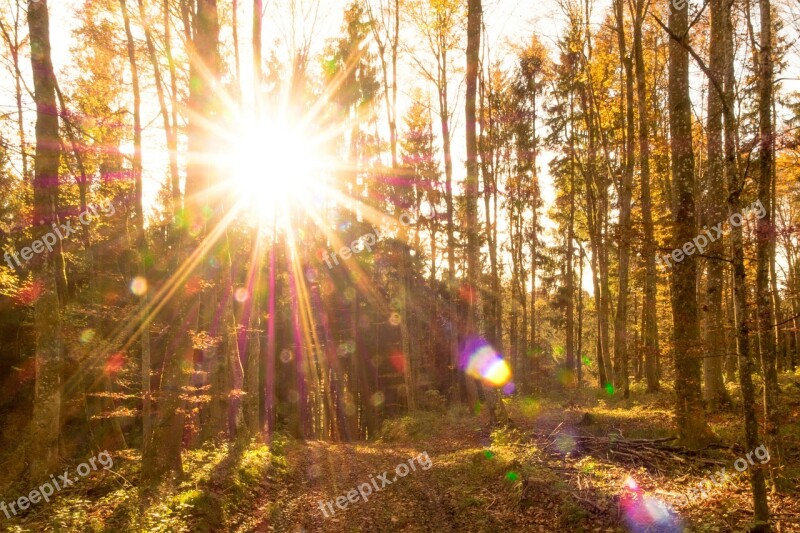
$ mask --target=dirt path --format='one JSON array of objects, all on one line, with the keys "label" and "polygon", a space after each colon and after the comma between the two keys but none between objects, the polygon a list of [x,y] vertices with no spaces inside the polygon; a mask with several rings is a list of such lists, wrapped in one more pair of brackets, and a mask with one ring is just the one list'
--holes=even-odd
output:
[{"label": "dirt path", "polygon": [[[746,482],[730,483],[708,495],[688,502],[685,491],[703,482],[712,470],[732,463],[743,452],[737,448],[708,450],[699,455],[656,447],[669,445],[672,427],[669,423],[653,425],[653,417],[669,421],[668,397],[643,404],[614,408],[601,403],[593,407],[551,402],[547,407],[528,399],[517,402],[509,426],[489,432],[486,418],[466,412],[418,413],[393,422],[381,441],[365,443],[296,442],[286,447],[285,456],[288,472],[271,481],[258,505],[236,531],[292,533],[333,532],[457,532],[461,533],[538,532],[660,533],[742,531],[751,517],[749,488]],[[796,505],[791,494],[772,496],[772,506],[786,517],[780,531],[800,531],[794,521]],[[336,505],[337,496],[343,505],[348,492],[373,481],[381,488],[340,510]],[[398,478],[396,468],[426,451],[431,467],[421,468],[428,460],[415,459],[415,468]],[[725,414],[716,420],[719,429],[731,428],[736,414]],[[385,472],[387,485],[377,480]]]},{"label": "dirt path", "polygon": [[[417,449],[410,445],[364,444],[335,444],[316,441],[290,450],[286,461],[292,466],[288,489],[276,498],[271,513],[253,528],[242,530],[255,532],[368,531],[457,531],[451,527],[456,513],[443,496],[448,491],[431,472],[438,467],[453,460],[454,453],[464,451],[464,447],[480,446],[476,437],[471,442],[451,443],[438,441],[430,443],[427,449]],[[347,493],[360,485],[367,498],[365,502],[359,494],[356,504],[348,502],[344,511],[336,506],[336,497],[346,497]],[[324,502],[331,502],[330,508]]]},{"label": "dirt path", "polygon": [[[524,448],[507,457],[489,451],[491,439],[488,431],[473,419],[472,424],[464,423],[426,440],[425,444],[337,444],[315,441],[292,447],[287,453],[287,461],[291,468],[288,481],[281,491],[254,512],[250,520],[237,531],[244,532],[371,532],[375,531],[412,532],[446,532],[553,531],[554,526],[568,527],[569,521],[574,514],[604,531],[623,531],[613,526],[617,520],[601,511],[591,502],[572,498],[569,491],[556,486],[556,480],[564,478],[564,474],[543,464],[532,455],[526,457]],[[383,473],[389,484],[373,492],[365,502],[360,496],[344,510],[337,508],[335,499],[375,479],[373,489],[384,484],[379,478]],[[397,474],[403,473],[413,457],[414,467],[404,477]],[[417,457],[425,451],[430,461]],[[334,512],[324,503],[330,501]]]}]

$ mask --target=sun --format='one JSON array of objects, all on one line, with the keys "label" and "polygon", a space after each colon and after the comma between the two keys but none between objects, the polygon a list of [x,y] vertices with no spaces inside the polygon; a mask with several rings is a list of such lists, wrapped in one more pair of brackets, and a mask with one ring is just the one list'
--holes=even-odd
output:
[{"label": "sun", "polygon": [[259,221],[266,221],[308,203],[311,199],[310,193],[319,191],[322,185],[323,159],[320,146],[313,135],[291,121],[267,119],[243,125],[239,131],[233,132],[229,154],[228,181],[241,207]]}]

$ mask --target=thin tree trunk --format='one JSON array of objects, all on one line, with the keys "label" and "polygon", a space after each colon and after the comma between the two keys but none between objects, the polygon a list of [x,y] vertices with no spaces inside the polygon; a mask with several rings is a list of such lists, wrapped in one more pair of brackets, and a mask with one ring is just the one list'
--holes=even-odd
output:
[{"label": "thin tree trunk", "polygon": [[[758,424],[755,402],[755,392],[752,376],[754,369],[754,361],[750,351],[749,329],[747,322],[747,284],[744,257],[744,246],[741,226],[731,224],[730,234],[733,277],[733,301],[737,351],[739,363],[739,381],[742,397],[745,432],[745,445],[747,449],[755,449],[759,444]],[[740,195],[743,188],[743,180],[739,173],[737,131],[738,125],[731,110],[735,90],[733,30],[731,15],[733,0],[726,0],[724,12],[725,49],[724,86],[725,119],[724,124],[724,146],[728,193],[728,215],[740,213],[741,206]],[[769,510],[763,469],[755,467],[749,469],[754,508],[754,515],[757,531],[769,531]]]},{"label": "thin tree trunk", "polygon": [[628,56],[625,36],[623,0],[614,0],[617,25],[617,31],[620,60],[624,67],[625,101],[625,162],[620,189],[618,263],[618,279],[619,289],[614,326],[614,350],[615,384],[617,390],[621,390],[624,398],[629,398],[628,343],[627,316],[628,304],[629,266],[631,242],[630,230],[633,177],[635,162],[635,134],[632,59]]},{"label": "thin tree trunk", "polygon": [[[536,279],[538,264],[538,220],[539,188],[537,162],[538,141],[537,136],[537,102],[536,81],[534,76],[532,80],[532,90],[531,137],[532,142],[530,166],[532,174],[532,185],[533,196],[532,200],[531,235],[529,244],[531,257],[531,280],[530,313],[531,330],[530,335],[530,353],[535,363],[534,371],[538,376],[541,353],[537,344],[536,288]],[[501,314],[499,308],[497,314]]]},{"label": "thin tree trunk", "polygon": [[172,52],[171,35],[171,22],[169,12],[169,0],[164,0],[163,6],[165,41],[165,53],[170,73],[171,97],[171,117],[172,126],[167,141],[170,165],[172,210],[173,224],[177,224],[179,216],[182,210],[182,204],[180,186],[180,179],[178,171],[177,148],[178,126],[177,101],[178,97],[177,90],[177,71]]},{"label": "thin tree trunk", "polygon": [[[132,172],[134,181],[134,214],[136,230],[136,246],[138,254],[134,268],[140,276],[146,279],[146,241],[144,227],[144,213],[142,192],[142,141],[141,100],[135,42],[133,38],[126,0],[119,0],[126,34],[128,59],[131,71],[134,111],[134,147]],[[150,380],[151,362],[149,318],[146,313],[148,301],[145,294],[140,296],[139,305],[142,323],[140,342],[141,364],[142,411],[143,437],[145,443],[151,436],[151,401]],[[155,54],[149,34],[149,30],[145,25],[145,33],[151,55],[155,59]],[[138,0],[142,20],[146,21],[142,0]],[[166,110],[162,107],[166,131],[169,131]],[[163,93],[159,102],[163,105]],[[160,83],[160,74],[156,78]],[[155,61],[153,67],[158,68]]]},{"label": "thin tree trunk", "polygon": [[[724,243],[721,237],[709,244],[706,252],[709,257],[706,284],[707,305],[706,336],[707,355],[703,360],[704,392],[707,405],[713,409],[719,409],[729,405],[730,401],[723,379],[723,365],[726,349],[722,300],[724,272],[724,264],[720,259],[724,254]],[[707,125],[707,148],[708,156],[705,189],[707,193],[705,215],[705,224],[710,227],[723,221],[725,210],[723,144],[722,138],[723,116],[723,96],[709,82]],[[712,75],[718,80],[723,80],[725,53],[724,33],[725,29],[724,12],[724,0],[711,0],[711,30],[709,50],[709,68]]]},{"label": "thin tree trunk", "polygon": [[21,46],[19,39],[19,31],[21,8],[22,3],[16,3],[16,11],[14,18],[13,36],[0,18],[0,30],[9,49],[11,56],[15,79],[15,98],[17,113],[17,124],[20,147],[22,167],[22,177],[24,182],[28,183],[29,178],[28,161],[25,138],[25,130],[23,114],[22,95],[22,74],[20,68],[20,63],[19,54]]},{"label": "thin tree trunk", "polygon": [[575,197],[575,124],[573,95],[569,95],[569,121],[570,125],[569,148],[570,170],[569,181],[569,209],[565,256],[566,266],[566,289],[567,293],[566,310],[565,350],[566,350],[565,366],[571,373],[575,367],[574,338],[574,269],[573,265],[574,257],[573,243],[574,239]]},{"label": "thin tree trunk", "polygon": [[470,286],[469,294],[467,335],[473,334],[477,326],[476,314],[478,289],[480,282],[479,247],[477,202],[478,190],[478,154],[476,101],[480,48],[482,7],[480,0],[468,0],[467,28],[466,71],[466,101],[465,105],[466,125],[466,162],[467,172],[465,184],[466,227],[467,281]]},{"label": "thin tree trunk", "polygon": [[582,245],[579,241],[579,264],[578,287],[578,315],[577,338],[577,347],[576,351],[577,359],[577,383],[579,388],[581,387],[583,378],[583,357],[582,353],[583,335],[583,292],[582,283],[584,267],[584,250]]},{"label": "thin tree trunk", "polygon": [[642,41],[642,28],[645,16],[645,6],[648,0],[636,0],[636,11],[634,19],[634,27],[633,48],[636,70],[637,99],[639,116],[639,155],[641,186],[641,204],[644,236],[643,253],[645,264],[645,273],[642,335],[645,365],[645,373],[648,392],[656,392],[660,388],[657,365],[659,347],[658,342],[658,327],[656,311],[657,305],[657,277],[655,259],[656,252],[652,211],[652,201],[650,185],[650,156],[649,119],[648,115],[646,73]]},{"label": "thin tree trunk", "polygon": [[252,36],[253,54],[254,96],[254,103],[257,114],[260,110],[261,90],[261,85],[263,76],[262,69],[262,27],[263,23],[262,16],[263,11],[262,0],[253,0],[253,19]]},{"label": "thin tree trunk", "polygon": [[771,184],[774,164],[772,110],[773,88],[773,44],[770,0],[759,0],[760,14],[759,99],[759,164],[758,197],[766,214],[757,220],[756,301],[759,329],[759,349],[764,376],[764,408],[766,443],[772,458],[769,464],[771,474],[774,480],[782,462],[782,448],[778,407],[780,389],[778,384],[777,361],[774,331],[774,318],[772,310],[772,297],[770,293],[770,263],[774,253],[775,230],[773,226]]},{"label": "thin tree trunk", "polygon": [[[168,148],[172,145],[173,128],[177,125],[170,123],[170,117],[166,101],[161,70],[148,18],[143,0],[138,0],[139,11],[143,26],[147,48],[154,74],[154,79],[160,111],[162,118],[166,141]],[[179,181],[177,158],[170,147],[170,182],[174,187],[179,189],[178,185]],[[169,21],[165,20],[167,27],[169,27]],[[169,50],[171,48],[167,42]],[[171,50],[168,55],[171,56]]]}]

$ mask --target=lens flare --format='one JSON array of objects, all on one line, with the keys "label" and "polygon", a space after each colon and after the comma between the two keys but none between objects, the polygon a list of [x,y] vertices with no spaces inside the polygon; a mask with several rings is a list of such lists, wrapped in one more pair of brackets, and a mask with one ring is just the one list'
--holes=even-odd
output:
[{"label": "lens flare", "polygon": [[146,293],[148,289],[148,285],[147,280],[143,277],[137,276],[131,281],[130,285],[130,289],[133,294],[137,296],[142,296]]},{"label": "lens flare", "polygon": [[239,288],[235,290],[234,296],[235,300],[240,303],[244,303],[249,297],[249,294],[246,288]]},{"label": "lens flare", "polygon": [[644,491],[632,477],[628,476],[623,483],[620,504],[624,512],[624,519],[632,533],[642,533],[655,530],[672,533],[676,533],[684,530],[683,523],[680,517],[673,508],[660,499],[645,495]]},{"label": "lens flare", "polygon": [[469,376],[480,379],[489,384],[494,386],[501,387],[509,383],[511,376],[511,370],[508,364],[502,357],[489,343],[482,339],[475,339],[468,343],[461,357],[461,366]]}]

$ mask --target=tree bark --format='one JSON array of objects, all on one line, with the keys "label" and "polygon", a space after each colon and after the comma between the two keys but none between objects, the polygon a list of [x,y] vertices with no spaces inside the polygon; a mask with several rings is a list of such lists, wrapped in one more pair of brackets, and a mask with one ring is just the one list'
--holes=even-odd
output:
[{"label": "tree bark", "polygon": [[[61,305],[64,295],[59,293],[57,279],[65,273],[58,271],[60,246],[53,251],[34,257],[30,264],[33,277],[42,289],[34,305],[34,324],[36,333],[35,364],[35,384],[29,451],[30,475],[31,480],[41,479],[54,472],[58,465],[61,404],[62,343],[61,338]],[[33,236],[35,240],[52,230],[51,224],[58,224],[59,165],[61,157],[61,147],[56,99],[56,81],[51,58],[48,4],[47,0],[28,4],[28,20],[36,115],[36,146],[34,160],[34,221],[40,221],[33,229]]]},{"label": "tree bark", "polygon": [[636,0],[634,23],[633,51],[636,69],[636,80],[639,127],[639,161],[640,165],[642,214],[644,235],[643,252],[645,264],[644,299],[643,310],[643,325],[642,329],[646,379],[648,392],[656,392],[660,388],[657,364],[659,347],[658,342],[658,328],[656,311],[657,305],[657,277],[655,259],[656,252],[652,211],[652,201],[650,185],[650,148],[646,74],[642,41],[642,30],[647,0]]},{"label": "tree bark", "polygon": [[470,286],[469,307],[467,334],[472,334],[477,327],[476,318],[478,288],[480,281],[479,246],[477,202],[478,190],[478,148],[476,124],[476,105],[482,14],[481,0],[468,0],[466,66],[466,101],[465,105],[466,125],[466,163],[467,171],[465,187],[467,254],[467,279]]},{"label": "tree bark", "polygon": [[614,350],[615,384],[617,391],[621,391],[624,398],[629,398],[628,345],[627,318],[631,228],[631,205],[635,159],[635,138],[632,60],[628,55],[625,36],[623,0],[614,0],[617,25],[617,32],[620,61],[624,66],[625,104],[625,163],[620,188],[618,262],[618,280],[619,288],[614,327]]},{"label": "tree bark", "polygon": [[[730,405],[730,399],[724,384],[723,373],[723,364],[726,351],[725,323],[722,302],[724,264],[721,258],[724,256],[724,240],[720,237],[708,245],[706,291],[708,311],[706,321],[706,343],[707,353],[703,360],[704,386],[705,399],[709,408],[718,409]],[[722,147],[723,96],[709,82],[707,122],[707,157],[705,226],[712,226],[724,220],[725,210],[723,145]],[[724,25],[724,0],[711,0],[711,30],[709,50],[709,70],[716,80],[723,80],[725,58]]]},{"label": "tree bark", "polygon": [[[754,362],[750,352],[749,328],[747,322],[747,285],[742,231],[741,226],[732,225],[730,234],[733,277],[733,302],[737,352],[739,363],[739,381],[742,397],[746,449],[755,449],[759,444],[758,423],[755,404],[755,391],[752,377]],[[734,0],[726,0],[724,6],[725,63],[724,72],[724,128],[725,169],[727,178],[728,194],[728,214],[740,213],[741,206],[740,197],[743,186],[743,180],[739,173],[738,148],[737,136],[738,124],[733,115],[730,103],[734,102],[734,94],[736,81],[733,62],[734,58],[733,27],[731,12]],[[754,515],[757,531],[769,531],[769,515],[764,472],[762,468],[749,468],[754,510]]]},{"label": "tree bark", "polygon": [[[689,55],[684,43],[688,38],[688,8],[686,4],[680,9],[672,2],[670,8],[669,27],[672,35],[681,36],[682,42],[671,38],[669,45],[668,88],[671,169],[675,198],[675,211],[673,215],[673,249],[682,250],[685,243],[690,243],[696,234],[694,156],[692,142],[691,101],[689,95]],[[701,394],[700,357],[702,353],[700,343],[697,298],[697,258],[693,255],[686,255],[682,260],[674,263],[671,273],[671,295],[674,327],[673,334],[675,369],[676,414],[679,437],[688,447],[699,447],[706,443],[709,436]]]},{"label": "tree bark", "polygon": [[764,374],[764,408],[766,443],[772,458],[769,464],[771,474],[774,478],[781,464],[782,449],[778,408],[779,392],[772,298],[770,291],[770,264],[774,249],[775,234],[772,211],[772,178],[774,161],[772,111],[773,87],[773,44],[770,0],[759,0],[760,12],[759,100],[758,108],[759,118],[759,164],[758,199],[764,207],[765,215],[757,220],[756,273],[756,301],[759,329],[758,341],[762,367]]}]

